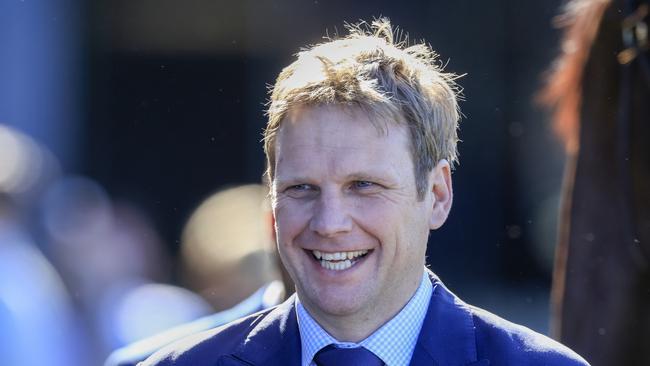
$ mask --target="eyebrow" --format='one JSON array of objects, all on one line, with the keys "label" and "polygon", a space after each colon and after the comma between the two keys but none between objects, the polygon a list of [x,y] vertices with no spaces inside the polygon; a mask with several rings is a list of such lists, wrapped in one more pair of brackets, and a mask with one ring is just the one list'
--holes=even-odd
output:
[{"label": "eyebrow", "polygon": [[366,173],[355,173],[347,176],[345,180],[366,181],[387,182],[387,179],[382,177],[378,175]]},{"label": "eyebrow", "polygon": [[[360,173],[352,173],[344,177],[342,181],[371,181],[384,184],[389,184],[393,181],[389,178],[388,179],[377,174],[358,172]],[[274,184],[279,185],[285,185],[295,183],[310,183],[315,180],[306,176],[290,176],[284,177],[276,176],[274,180]]]},{"label": "eyebrow", "polygon": [[300,182],[301,183],[305,183],[312,182],[313,180],[303,176],[298,176],[280,177],[276,175],[272,183],[276,185],[283,185]]}]

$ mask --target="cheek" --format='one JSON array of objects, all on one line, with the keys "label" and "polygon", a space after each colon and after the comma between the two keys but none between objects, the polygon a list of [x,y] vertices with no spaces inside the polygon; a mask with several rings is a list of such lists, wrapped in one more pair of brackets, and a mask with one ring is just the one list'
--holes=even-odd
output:
[{"label": "cheek", "polygon": [[298,205],[284,204],[283,205],[279,205],[274,209],[274,213],[277,239],[278,239],[278,244],[286,245],[287,241],[291,241],[294,237],[304,230],[307,225],[309,218],[308,212],[302,207]]},{"label": "cheek", "polygon": [[384,247],[383,250],[392,252],[399,256],[407,256],[420,255],[420,253],[426,251],[426,245],[429,230],[426,216],[424,211],[416,208],[413,203],[389,204],[385,201],[381,202],[366,202],[357,206],[356,220],[363,229],[379,239]]},{"label": "cheek", "polygon": [[388,224],[396,223],[400,221],[406,221],[409,217],[413,216],[414,207],[412,203],[404,201],[400,199],[391,199],[381,196],[375,197],[362,197],[356,200],[353,205],[356,211],[362,216],[372,221],[379,222],[384,221]]},{"label": "cheek", "polygon": [[360,200],[355,206],[355,211],[354,216],[358,225],[365,231],[378,238],[382,243],[387,244],[396,240],[399,235],[399,231],[402,224],[403,211],[397,206],[389,204],[385,201],[368,199],[370,200]]}]

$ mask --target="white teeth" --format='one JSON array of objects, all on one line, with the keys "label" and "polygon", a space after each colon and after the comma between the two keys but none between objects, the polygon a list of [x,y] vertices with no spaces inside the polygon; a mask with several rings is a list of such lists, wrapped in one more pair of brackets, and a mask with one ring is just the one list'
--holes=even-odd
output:
[{"label": "white teeth", "polygon": [[338,271],[347,269],[351,267],[357,262],[355,258],[359,257],[368,253],[368,250],[353,251],[343,252],[335,252],[329,253],[316,250],[312,250],[314,257],[319,260],[322,267],[330,270],[334,270]]},{"label": "white teeth", "polygon": [[350,268],[353,264],[350,260],[346,260],[338,262],[332,262],[324,260],[320,262],[321,266],[326,269],[338,271],[343,270]]},{"label": "white teeth", "polygon": [[348,259],[353,259],[360,256],[365,255],[369,250],[354,251],[342,252],[332,252],[330,253],[326,252],[322,252],[318,250],[312,250],[313,255],[318,259],[322,259],[330,261],[334,260],[337,261]]}]

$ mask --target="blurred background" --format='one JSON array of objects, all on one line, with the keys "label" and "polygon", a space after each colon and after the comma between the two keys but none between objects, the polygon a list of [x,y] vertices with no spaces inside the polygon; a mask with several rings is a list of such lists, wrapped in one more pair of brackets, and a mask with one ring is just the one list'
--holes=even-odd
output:
[{"label": "blurred background", "polygon": [[[100,365],[112,350],[170,327],[228,308],[279,275],[274,267],[268,210],[260,184],[264,166],[261,138],[267,87],[302,46],[319,42],[325,34],[345,33],[343,23],[385,15],[415,40],[425,39],[439,54],[448,71],[465,75],[460,81],[465,97],[461,127],[460,164],[453,175],[455,201],[448,223],[430,237],[428,261],[432,269],[464,300],[547,334],[549,293],[564,156],[561,145],[552,135],[548,114],[532,101],[558,49],[559,32],[550,25],[561,1],[350,1],[92,0],[3,0],[0,5],[0,341],[9,365]],[[231,263],[244,263],[245,272],[235,272]],[[233,226],[230,220],[240,215],[243,226]]]}]

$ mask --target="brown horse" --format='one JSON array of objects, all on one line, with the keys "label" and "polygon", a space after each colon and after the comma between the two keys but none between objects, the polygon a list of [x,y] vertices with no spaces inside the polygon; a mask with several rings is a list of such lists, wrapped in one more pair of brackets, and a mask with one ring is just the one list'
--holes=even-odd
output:
[{"label": "brown horse", "polygon": [[650,71],[648,51],[648,1],[575,0],[568,3],[566,10],[558,19],[565,30],[561,53],[550,76],[548,85],[541,95],[543,101],[554,108],[554,124],[556,131],[565,142],[567,158],[552,297],[554,334],[562,341],[595,365],[650,365]]}]

